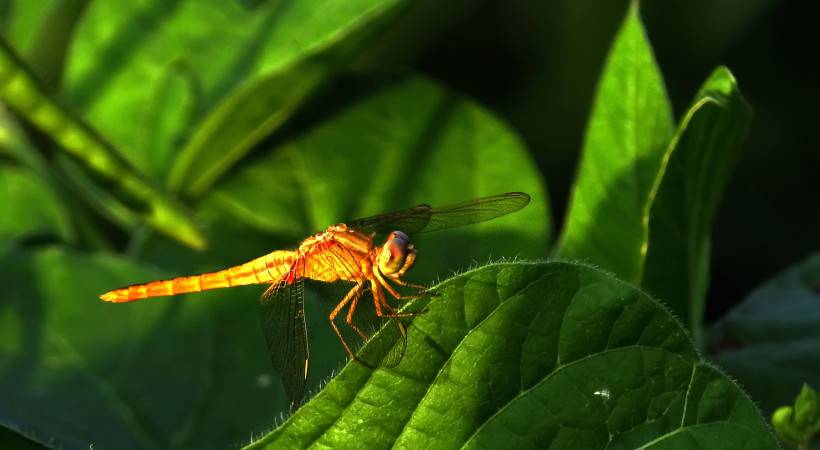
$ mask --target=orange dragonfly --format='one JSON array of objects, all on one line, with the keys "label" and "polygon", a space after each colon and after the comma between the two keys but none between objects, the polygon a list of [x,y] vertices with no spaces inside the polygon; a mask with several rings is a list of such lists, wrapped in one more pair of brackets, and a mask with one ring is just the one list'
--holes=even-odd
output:
[{"label": "orange dragonfly", "polygon": [[[407,283],[402,278],[415,263],[417,252],[409,236],[485,221],[517,211],[529,203],[530,197],[526,193],[512,192],[435,208],[423,204],[407,209],[330,226],[325,231],[308,237],[294,250],[277,250],[246,263],[220,271],[133,285],[108,292],[99,297],[104,301],[118,303],[153,297],[166,296],[254,284],[270,284],[261,299],[262,326],[274,368],[281,377],[286,393],[293,404],[298,404],[302,397],[307,377],[309,352],[304,310],[304,279],[328,283],[343,281],[354,283],[345,296],[332,309],[328,317],[332,327],[350,358],[372,368],[377,365],[390,366],[397,364],[402,357],[406,347],[406,326],[401,319],[411,317],[416,313],[398,312],[388,303],[385,291],[399,301],[429,295],[423,286]],[[334,320],[346,308],[345,322],[362,344],[370,339],[362,329],[366,325],[374,327],[389,325],[396,338],[394,345],[371,361],[356,355]],[[362,309],[358,303],[368,290],[372,298],[372,313],[365,319]],[[392,284],[420,289],[415,295],[401,295]],[[374,245],[374,238],[388,233],[383,245]]]}]

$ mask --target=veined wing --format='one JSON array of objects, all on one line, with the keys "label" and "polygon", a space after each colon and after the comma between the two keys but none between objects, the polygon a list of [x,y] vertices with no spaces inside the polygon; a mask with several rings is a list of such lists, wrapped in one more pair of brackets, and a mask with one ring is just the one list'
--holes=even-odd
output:
[{"label": "veined wing", "polygon": [[346,224],[354,229],[366,232],[385,233],[395,230],[399,230],[411,235],[435,231],[455,227],[482,222],[514,212],[526,206],[530,200],[530,195],[520,192],[513,192],[492,196],[479,198],[463,202],[440,207],[434,207],[424,204],[403,210],[351,221]]},{"label": "veined wing", "polygon": [[272,363],[282,380],[286,394],[294,407],[300,403],[304,392],[308,370],[309,351],[304,309],[304,258],[298,258],[292,265],[290,270],[283,279],[269,287],[261,297],[260,302],[262,326]]}]

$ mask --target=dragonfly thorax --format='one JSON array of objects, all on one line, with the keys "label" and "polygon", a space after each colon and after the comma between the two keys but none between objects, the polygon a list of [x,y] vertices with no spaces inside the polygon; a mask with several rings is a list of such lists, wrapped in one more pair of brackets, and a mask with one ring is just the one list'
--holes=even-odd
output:
[{"label": "dragonfly thorax", "polygon": [[416,251],[408,235],[400,231],[394,231],[390,233],[379,254],[378,261],[378,268],[384,275],[403,274],[412,267],[415,260]]}]

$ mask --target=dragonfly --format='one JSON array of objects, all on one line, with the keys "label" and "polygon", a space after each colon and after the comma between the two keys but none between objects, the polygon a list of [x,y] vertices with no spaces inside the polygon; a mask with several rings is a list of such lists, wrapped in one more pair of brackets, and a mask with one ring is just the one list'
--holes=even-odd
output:
[{"label": "dragonfly", "polygon": [[[520,210],[530,202],[530,196],[521,192],[511,192],[439,207],[423,204],[406,209],[329,226],[326,230],[304,239],[296,249],[277,250],[242,264],[219,271],[136,284],[106,292],[99,297],[106,302],[120,303],[149,298],[199,292],[214,289],[258,284],[269,285],[260,298],[262,326],[273,367],[281,378],[285,392],[293,405],[298,405],[303,395],[308,374],[309,350],[304,308],[304,281],[309,280],[324,283],[346,282],[353,285],[332,307],[328,319],[349,358],[371,368],[396,365],[403,357],[407,343],[406,321],[419,313],[402,311],[390,305],[388,295],[397,301],[434,295],[424,286],[407,282],[403,278],[416,262],[417,250],[410,238],[415,235],[486,221]],[[371,337],[366,331],[389,328],[394,338],[384,342],[396,342],[368,358],[354,352],[353,337],[363,346]],[[348,327],[346,334],[341,332],[336,320],[342,314]],[[402,295],[395,286],[418,289],[413,295]],[[363,305],[368,305],[369,314],[364,313]],[[379,237],[385,237],[382,244],[378,245]],[[369,301],[360,302],[369,293]]]}]

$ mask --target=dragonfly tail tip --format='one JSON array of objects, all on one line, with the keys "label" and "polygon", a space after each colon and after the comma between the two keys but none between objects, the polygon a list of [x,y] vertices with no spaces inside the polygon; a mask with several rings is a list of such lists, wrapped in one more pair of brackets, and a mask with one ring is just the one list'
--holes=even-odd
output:
[{"label": "dragonfly tail tip", "polygon": [[107,302],[118,302],[118,297],[119,297],[116,292],[117,291],[110,291],[99,296],[100,299]]}]

